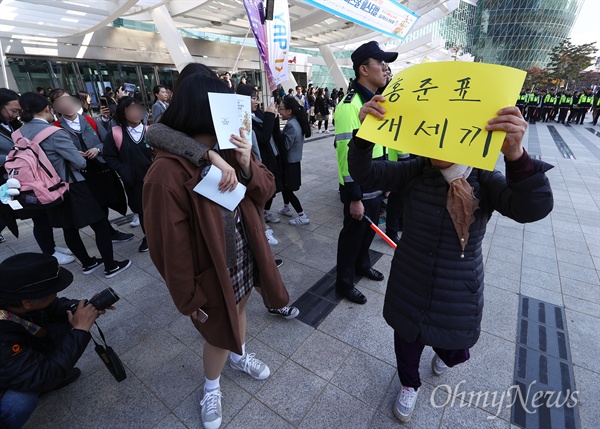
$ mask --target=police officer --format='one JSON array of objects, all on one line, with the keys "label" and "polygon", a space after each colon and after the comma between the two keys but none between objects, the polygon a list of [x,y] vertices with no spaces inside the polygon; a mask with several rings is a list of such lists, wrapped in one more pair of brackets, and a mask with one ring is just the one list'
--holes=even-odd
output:
[{"label": "police officer", "polygon": [[542,118],[543,122],[547,122],[553,118],[554,114],[553,112],[555,108],[556,102],[556,95],[554,89],[551,89],[543,98]]},{"label": "police officer", "polygon": [[599,89],[596,93],[596,95],[595,102],[593,112],[593,125],[597,125],[598,119],[600,115],[600,91]]},{"label": "police officer", "polygon": [[533,124],[538,118],[538,112],[541,99],[539,92],[536,89],[530,96],[528,100],[527,107],[527,113],[528,121]]},{"label": "police officer", "polygon": [[558,110],[559,108],[559,112],[558,121],[560,123],[565,124],[565,120],[568,112],[571,108],[573,104],[573,95],[572,91],[568,90],[560,96]]},{"label": "police officer", "polygon": [[593,105],[594,97],[589,88],[584,90],[584,93],[579,96],[579,101],[578,103],[579,107],[578,114],[575,118],[575,123],[583,124],[587,112]]},{"label": "police officer", "polygon": [[522,89],[516,103],[516,107],[518,107],[524,117],[525,114],[525,109],[529,96],[525,89]]},{"label": "police officer", "polygon": [[[335,112],[335,136],[341,200],[344,205],[344,219],[338,242],[336,286],[336,292],[356,304],[364,304],[368,299],[354,287],[355,275],[360,275],[376,281],[383,281],[384,275],[372,268],[368,252],[374,235],[363,215],[369,216],[374,222],[378,221],[384,194],[382,190],[364,189],[353,181],[348,170],[348,144],[354,131],[360,127],[359,112],[362,106],[374,96],[378,89],[386,84],[387,63],[395,61],[398,55],[394,52],[384,52],[374,40],[362,45],[354,51],[351,57],[356,78],[350,85],[348,94],[338,106]],[[382,146],[376,145],[373,151],[373,159],[385,159],[385,152]]]}]

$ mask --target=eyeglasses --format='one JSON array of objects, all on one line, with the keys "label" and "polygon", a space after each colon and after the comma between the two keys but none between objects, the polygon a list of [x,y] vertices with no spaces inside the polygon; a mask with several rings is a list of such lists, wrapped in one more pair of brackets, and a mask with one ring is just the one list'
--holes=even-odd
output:
[{"label": "eyeglasses", "polygon": [[13,108],[9,109],[5,107],[3,107],[6,112],[10,115],[14,117],[16,117],[20,115],[22,111],[21,109],[15,109]]},{"label": "eyeglasses", "polygon": [[386,70],[388,67],[388,63],[382,60],[375,60],[374,64],[370,62],[370,60],[365,61],[362,65],[369,66],[372,64],[379,65],[382,69]]}]

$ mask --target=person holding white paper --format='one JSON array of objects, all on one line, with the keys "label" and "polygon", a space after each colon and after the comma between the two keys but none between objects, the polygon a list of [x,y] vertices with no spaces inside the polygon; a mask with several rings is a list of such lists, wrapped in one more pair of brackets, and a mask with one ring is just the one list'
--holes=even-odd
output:
[{"label": "person holding white paper", "polygon": [[301,182],[301,164],[304,141],[305,136],[307,138],[311,136],[311,128],[309,123],[306,109],[297,103],[295,98],[291,97],[285,97],[278,108],[282,119],[287,121],[283,130],[275,129],[274,138],[279,146],[283,169],[283,178],[284,184],[282,195],[284,201],[284,205],[278,212],[279,214],[292,217],[293,213],[290,207],[290,203],[298,215],[288,222],[292,225],[304,225],[310,223],[309,219],[304,210],[298,198],[293,192],[300,190]]},{"label": "person holding white paper", "polygon": [[[147,135],[149,144],[160,140],[162,149],[157,149],[155,160],[145,177],[143,201],[147,239],[151,257],[167,286],[176,306],[181,313],[190,316],[192,322],[204,338],[203,363],[206,380],[201,415],[205,429],[219,428],[222,420],[220,374],[228,358],[232,368],[246,373],[259,380],[265,380],[271,373],[267,365],[245,350],[246,324],[246,304],[252,289],[259,286],[266,308],[282,308],[288,303],[289,298],[263,231],[262,208],[275,191],[273,176],[251,153],[251,145],[240,128],[240,135],[232,135],[230,141],[236,149],[216,151],[217,138],[210,112],[208,93],[228,93],[230,89],[217,78],[200,74],[192,74],[177,83],[171,103],[158,124],[149,128]],[[208,173],[206,167],[211,165],[222,171],[222,178],[217,188],[224,193],[234,190],[240,181],[247,187],[244,197],[233,212],[193,191]],[[198,158],[195,163],[173,152],[181,150],[181,140],[196,140]]]}]

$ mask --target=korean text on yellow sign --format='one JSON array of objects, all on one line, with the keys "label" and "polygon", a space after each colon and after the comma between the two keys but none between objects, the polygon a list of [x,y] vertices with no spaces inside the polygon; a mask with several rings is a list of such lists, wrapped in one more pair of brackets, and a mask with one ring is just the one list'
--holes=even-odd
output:
[{"label": "korean text on yellow sign", "polygon": [[416,65],[401,71],[395,75],[382,94],[387,100],[381,104],[386,108],[385,118],[381,120],[369,115],[358,132],[358,136],[371,142],[413,154],[471,166],[487,170],[493,170],[505,136],[504,132],[489,132],[484,129],[488,120],[496,116],[499,109],[514,105],[527,73],[510,67],[481,63],[453,62],[437,62]]}]

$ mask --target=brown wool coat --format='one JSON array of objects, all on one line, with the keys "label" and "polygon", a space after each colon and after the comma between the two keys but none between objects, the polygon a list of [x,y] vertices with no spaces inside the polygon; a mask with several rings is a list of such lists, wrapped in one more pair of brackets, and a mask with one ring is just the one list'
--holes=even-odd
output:
[{"label": "brown wool coat", "polygon": [[[209,344],[241,354],[242,342],[234,295],[227,268],[225,232],[221,207],[192,190],[200,182],[201,168],[178,156],[159,149],[154,162],[145,178],[143,194],[144,222],[151,258],[166,283],[176,307],[183,315],[189,315],[199,308],[209,315],[205,324],[192,320],[195,326]],[[259,284],[266,308],[280,308],[288,304],[289,297],[264,234],[264,224],[262,218],[262,207],[275,191],[274,176],[253,157],[251,163],[252,176],[247,186],[246,196],[239,205],[243,224],[259,274]],[[227,160],[237,170],[239,179],[241,170],[234,160]]]}]

